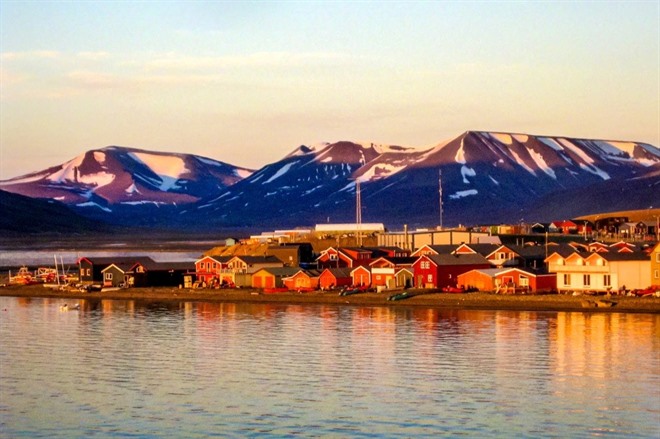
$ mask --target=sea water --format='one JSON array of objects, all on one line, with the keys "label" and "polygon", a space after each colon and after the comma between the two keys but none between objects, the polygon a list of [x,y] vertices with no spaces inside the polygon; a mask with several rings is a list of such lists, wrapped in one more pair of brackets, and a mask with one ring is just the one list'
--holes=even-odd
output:
[{"label": "sea water", "polygon": [[50,438],[95,437],[401,437],[660,437],[660,315],[648,314],[485,311],[447,311],[438,309],[232,303],[169,303],[98,300],[29,299],[0,297],[0,437],[46,437]]}]

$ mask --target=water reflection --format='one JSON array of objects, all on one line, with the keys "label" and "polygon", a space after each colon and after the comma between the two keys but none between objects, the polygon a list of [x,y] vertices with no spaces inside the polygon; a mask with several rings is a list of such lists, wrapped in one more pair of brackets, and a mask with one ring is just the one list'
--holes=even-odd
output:
[{"label": "water reflection", "polygon": [[640,314],[604,314],[472,311],[404,308],[234,303],[193,303],[81,300],[79,311],[60,312],[61,299],[0,299],[3,310],[0,332],[3,348],[0,357],[0,427],[10,436],[78,437],[91,433],[120,436],[157,436],[176,431],[182,436],[351,436],[424,437],[440,435],[557,437],[609,434],[649,437],[658,436],[660,351],[660,316]]}]

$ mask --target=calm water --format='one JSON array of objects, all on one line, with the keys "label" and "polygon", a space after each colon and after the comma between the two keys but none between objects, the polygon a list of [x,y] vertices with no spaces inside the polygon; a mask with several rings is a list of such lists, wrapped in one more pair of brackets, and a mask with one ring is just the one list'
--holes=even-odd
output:
[{"label": "calm water", "polygon": [[446,311],[428,309],[192,303],[169,305],[122,301],[81,302],[81,311],[59,311],[63,300],[0,298],[0,437],[83,437],[420,437],[443,436],[486,437],[660,437],[660,315]]}]

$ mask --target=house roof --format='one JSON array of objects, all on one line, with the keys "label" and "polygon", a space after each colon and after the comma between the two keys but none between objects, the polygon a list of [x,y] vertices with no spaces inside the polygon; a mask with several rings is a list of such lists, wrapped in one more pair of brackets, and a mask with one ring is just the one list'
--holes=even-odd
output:
[{"label": "house roof", "polygon": [[83,260],[86,260],[95,265],[126,264],[128,263],[133,264],[137,262],[146,263],[154,263],[155,261],[151,258],[147,256],[116,256],[112,257],[81,257],[78,259],[78,263]]},{"label": "house roof", "polygon": [[280,259],[276,257],[271,255],[265,256],[246,256],[240,255],[242,256],[235,256],[230,259],[236,258],[244,262],[249,265],[259,264],[266,263],[283,263]]},{"label": "house roof", "polygon": [[341,267],[343,268],[329,268],[323,271],[328,271],[336,278],[350,278],[351,276],[351,268]]},{"label": "house roof", "polygon": [[264,271],[273,275],[277,277],[288,277],[294,275],[301,269],[297,267],[266,267],[268,268],[263,268],[257,271],[255,274],[259,272]]},{"label": "house roof", "polygon": [[478,254],[450,254],[428,255],[424,256],[430,259],[436,264],[445,266],[450,265],[466,265],[485,264],[489,264],[488,260],[482,255],[477,253]]},{"label": "house roof", "polygon": [[134,264],[135,263],[126,262],[122,262],[124,263],[113,263],[108,265],[108,266],[101,270],[101,272],[105,272],[114,267],[124,273],[128,272],[130,269]]}]

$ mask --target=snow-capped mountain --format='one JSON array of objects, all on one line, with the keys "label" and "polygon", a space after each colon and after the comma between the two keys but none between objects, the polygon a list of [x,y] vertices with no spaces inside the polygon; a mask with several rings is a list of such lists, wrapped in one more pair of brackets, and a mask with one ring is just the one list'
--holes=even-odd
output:
[{"label": "snow-capped mountain", "polygon": [[[610,141],[505,133],[471,131],[426,150],[390,146],[341,142],[310,147],[301,146],[282,160],[266,166],[225,191],[221,196],[187,208],[183,215],[189,217],[206,216],[208,221],[234,225],[257,225],[266,222],[283,225],[307,224],[328,221],[353,221],[355,217],[356,181],[360,182],[363,221],[383,221],[387,224],[437,224],[440,219],[439,193],[441,179],[444,224],[474,223],[546,219],[528,217],[540,212],[538,202],[552,193],[562,193],[561,206],[568,207],[577,192],[588,194],[588,188],[598,184],[600,195],[606,187],[616,187],[625,181],[651,174],[660,167],[660,150],[652,145],[633,142]],[[590,208],[602,208],[603,200],[593,199],[591,203],[584,201],[567,209],[575,215],[591,212]],[[613,211],[624,205],[629,209],[631,200],[614,198],[608,202]],[[648,189],[646,198],[657,200],[655,204],[660,204],[660,194]]]},{"label": "snow-capped mountain", "polygon": [[156,152],[115,146],[89,151],[61,165],[42,171],[0,182],[0,189],[36,198],[49,198],[80,208],[91,207],[110,212],[118,206],[126,206],[147,204],[162,205],[189,204],[205,197],[217,195],[233,184],[250,175],[252,171],[207,158],[188,154]]},{"label": "snow-capped mountain", "polygon": [[356,188],[360,185],[363,222],[384,222],[390,226],[436,226],[440,220],[440,193],[444,225],[551,220],[555,214],[564,218],[597,212],[644,208],[660,205],[660,150],[654,146],[637,142],[610,141],[496,132],[469,131],[427,149],[344,141],[298,147],[282,159],[253,172],[210,159],[184,154],[160,153],[116,147],[90,151],[60,166],[0,183],[0,189],[35,197],[56,199],[87,215],[116,223],[205,228],[254,226],[262,228],[353,221],[356,217]]}]

